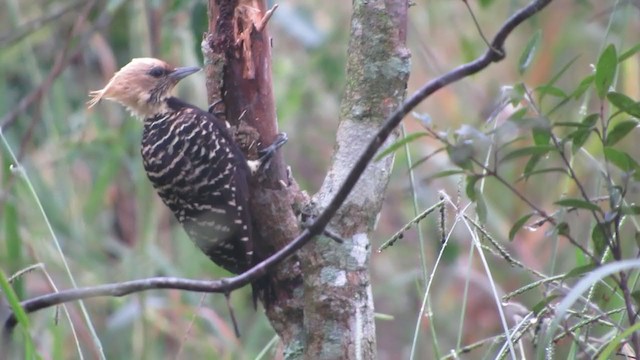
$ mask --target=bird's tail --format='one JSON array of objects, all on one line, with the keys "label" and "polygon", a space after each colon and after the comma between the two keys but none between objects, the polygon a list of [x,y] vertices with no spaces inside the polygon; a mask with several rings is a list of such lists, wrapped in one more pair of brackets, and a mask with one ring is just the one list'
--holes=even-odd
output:
[{"label": "bird's tail", "polygon": [[261,277],[256,280],[251,284],[252,288],[252,295],[253,299],[254,309],[257,309],[258,300],[261,300],[265,309],[267,308],[275,301],[276,297],[274,280],[271,275],[272,274],[267,273]]}]

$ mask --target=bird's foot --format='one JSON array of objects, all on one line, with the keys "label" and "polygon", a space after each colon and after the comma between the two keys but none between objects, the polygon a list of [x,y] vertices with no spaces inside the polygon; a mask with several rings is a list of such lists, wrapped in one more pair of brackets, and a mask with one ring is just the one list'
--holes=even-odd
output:
[{"label": "bird's foot", "polygon": [[286,133],[279,133],[273,143],[263,149],[258,151],[259,159],[257,160],[249,161],[249,165],[253,173],[261,172],[267,169],[271,161],[277,150],[281,147],[288,141],[288,137]]},{"label": "bird's foot", "polygon": [[216,110],[219,104],[223,104],[223,100],[222,99],[218,99],[220,100],[215,101],[211,104],[208,107],[208,112],[217,117],[224,117],[225,113],[226,115],[225,111]]}]

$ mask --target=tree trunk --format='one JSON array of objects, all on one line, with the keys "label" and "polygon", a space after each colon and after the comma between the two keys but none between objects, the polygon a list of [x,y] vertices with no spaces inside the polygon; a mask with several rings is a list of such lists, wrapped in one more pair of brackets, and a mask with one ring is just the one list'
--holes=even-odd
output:
[{"label": "tree trunk", "polygon": [[[374,228],[388,182],[393,160],[392,155],[370,165],[330,225],[332,230],[347,240],[343,245],[323,236],[310,243],[298,254],[279,265],[273,273],[277,286],[276,300],[266,306],[267,317],[283,342],[285,357],[315,359],[376,358],[375,333],[372,295],[368,269],[370,246],[367,234]],[[347,87],[342,101],[336,148],[332,163],[322,186],[311,202],[288,177],[283,159],[276,156],[266,177],[253,185],[252,212],[265,245],[270,250],[280,248],[298,234],[297,212],[304,207],[306,212],[317,215],[324,209],[383,120],[403,101],[409,72],[409,53],[405,46],[408,1],[404,0],[354,0],[347,68]],[[256,141],[265,146],[278,134],[271,80],[270,40],[265,26],[268,18],[264,2],[260,0],[209,0],[209,30],[203,41],[208,97],[214,111],[231,122],[246,141],[244,145],[249,157],[255,156],[256,149],[250,146]],[[392,143],[398,135],[386,140]]]},{"label": "tree trunk", "polygon": [[[236,129],[236,138],[249,158],[257,158],[257,143],[261,148],[272,143],[278,132],[272,88],[270,40],[267,30],[268,15],[263,0],[209,0],[209,32],[205,35],[202,45],[205,61],[208,99],[214,113],[231,123]],[[265,176],[261,176],[256,183],[251,184],[251,213],[261,238],[253,240],[261,246],[261,251],[271,253],[285,245],[300,232],[297,216],[292,209],[300,207],[305,198],[293,180],[288,177],[283,157],[278,153],[272,160]],[[276,285],[275,299],[265,306],[268,318],[284,344],[295,344],[302,338],[302,292],[295,290],[301,288],[302,278],[297,256],[292,256],[269,273]]]},{"label": "tree trunk", "polygon": [[[374,312],[369,273],[370,244],[367,234],[374,229],[392,168],[393,156],[388,156],[381,160],[370,164],[330,225],[330,229],[348,240],[340,246],[328,238],[321,238],[302,249],[300,255],[305,280],[304,295],[305,299],[304,320],[307,343],[304,356],[309,359],[372,359],[376,358]],[[390,113],[403,102],[410,68],[409,53],[405,46],[406,30],[407,2],[400,0],[373,1],[355,0],[347,64],[347,85],[341,106],[336,150],[329,170],[320,190],[313,198],[317,213],[321,212],[328,203],[351,169],[352,165],[375,134],[378,127]],[[396,134],[386,141],[391,144],[397,138]]]}]

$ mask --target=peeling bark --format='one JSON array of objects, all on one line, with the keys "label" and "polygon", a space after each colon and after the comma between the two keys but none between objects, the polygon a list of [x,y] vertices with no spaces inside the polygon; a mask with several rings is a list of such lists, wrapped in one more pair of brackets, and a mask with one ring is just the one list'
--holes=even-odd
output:
[{"label": "peeling bark", "polygon": [[[332,222],[331,229],[348,240],[342,245],[322,236],[276,268],[277,294],[275,302],[267,304],[266,313],[272,325],[283,341],[285,358],[298,359],[376,358],[372,295],[368,271],[370,250],[367,233],[373,229],[389,179],[393,158],[389,157],[370,165]],[[300,232],[294,209],[316,214],[324,209],[381,123],[404,99],[409,70],[409,53],[405,46],[407,0],[378,0],[374,1],[354,1],[347,69],[347,87],[342,102],[336,149],[331,167],[320,190],[311,203],[287,175],[286,166],[281,156],[275,157],[267,176],[252,186],[252,212],[264,246],[269,250],[279,249]],[[270,39],[265,26],[269,17],[262,0],[209,0],[210,28],[203,41],[208,97],[215,111],[236,127],[236,133],[249,157],[255,156],[256,148],[270,143],[278,134],[271,80]],[[386,141],[392,143],[397,134]]]},{"label": "peeling bark", "polygon": [[[256,158],[258,149],[272,143],[278,132],[273,93],[272,93],[270,40],[266,25],[270,15],[266,10],[262,0],[209,0],[209,32],[204,35],[202,46],[205,59],[208,98],[213,107],[212,111],[229,122],[235,128],[237,140],[249,158]],[[293,180],[288,177],[286,166],[280,152],[271,161],[265,175],[252,182],[251,207],[252,216],[260,237],[255,243],[262,254],[269,254],[284,246],[300,232],[298,221],[293,209],[301,207],[298,203],[305,198]],[[293,344],[300,338],[302,319],[301,290],[302,277],[297,257],[293,256],[277,266],[270,275],[275,284],[275,298],[266,305],[267,315],[272,325],[285,344]]]},{"label": "peeling bark", "polygon": [[[370,164],[330,225],[332,230],[349,240],[339,246],[329,239],[323,237],[301,249],[300,255],[304,275],[305,316],[304,321],[307,344],[304,355],[308,359],[376,359],[376,346],[373,302],[369,274],[370,243],[367,234],[374,229],[388,182],[393,160],[391,155],[379,161]],[[404,99],[410,67],[408,50],[405,46],[407,2],[399,0],[355,1],[351,24],[351,33],[347,66],[347,87],[342,101],[336,148],[331,166],[319,192],[313,198],[316,212],[322,211],[351,169],[354,162],[376,133],[378,127],[392,111],[400,105]],[[397,133],[388,139],[384,147],[397,139]]]}]

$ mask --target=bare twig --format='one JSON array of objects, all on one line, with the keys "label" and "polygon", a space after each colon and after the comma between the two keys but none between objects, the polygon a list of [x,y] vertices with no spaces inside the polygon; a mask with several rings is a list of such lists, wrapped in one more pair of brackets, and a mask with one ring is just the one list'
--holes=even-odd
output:
[{"label": "bare twig", "polygon": [[278,4],[274,4],[274,5],[271,9],[266,12],[264,16],[260,21],[259,23],[255,25],[258,32],[261,32],[265,27],[268,22],[279,5]]},{"label": "bare twig", "polygon": [[[33,312],[66,302],[101,296],[122,296],[137,292],[155,289],[174,289],[198,292],[227,293],[246,285],[265,275],[268,270],[301,248],[315,236],[320,235],[353,188],[367,166],[389,135],[408,113],[426,98],[438,90],[452,83],[483,70],[492,63],[501,61],[505,56],[504,45],[507,38],[515,28],[550,4],[554,0],[534,0],[511,16],[502,26],[495,36],[490,46],[482,56],[470,62],[460,66],[427,83],[409,98],[389,116],[354,165],[351,171],[330,203],[314,222],[292,241],[273,255],[242,274],[232,277],[214,281],[194,280],[171,277],[157,277],[92,287],[73,289],[36,297],[22,302],[21,304],[27,313]],[[15,315],[11,314],[5,322],[4,330],[10,330],[16,323]]]},{"label": "bare twig", "polygon": [[484,34],[480,25],[470,5],[467,0],[462,0],[465,5],[477,29],[480,36],[487,46],[491,46],[488,41]]}]

